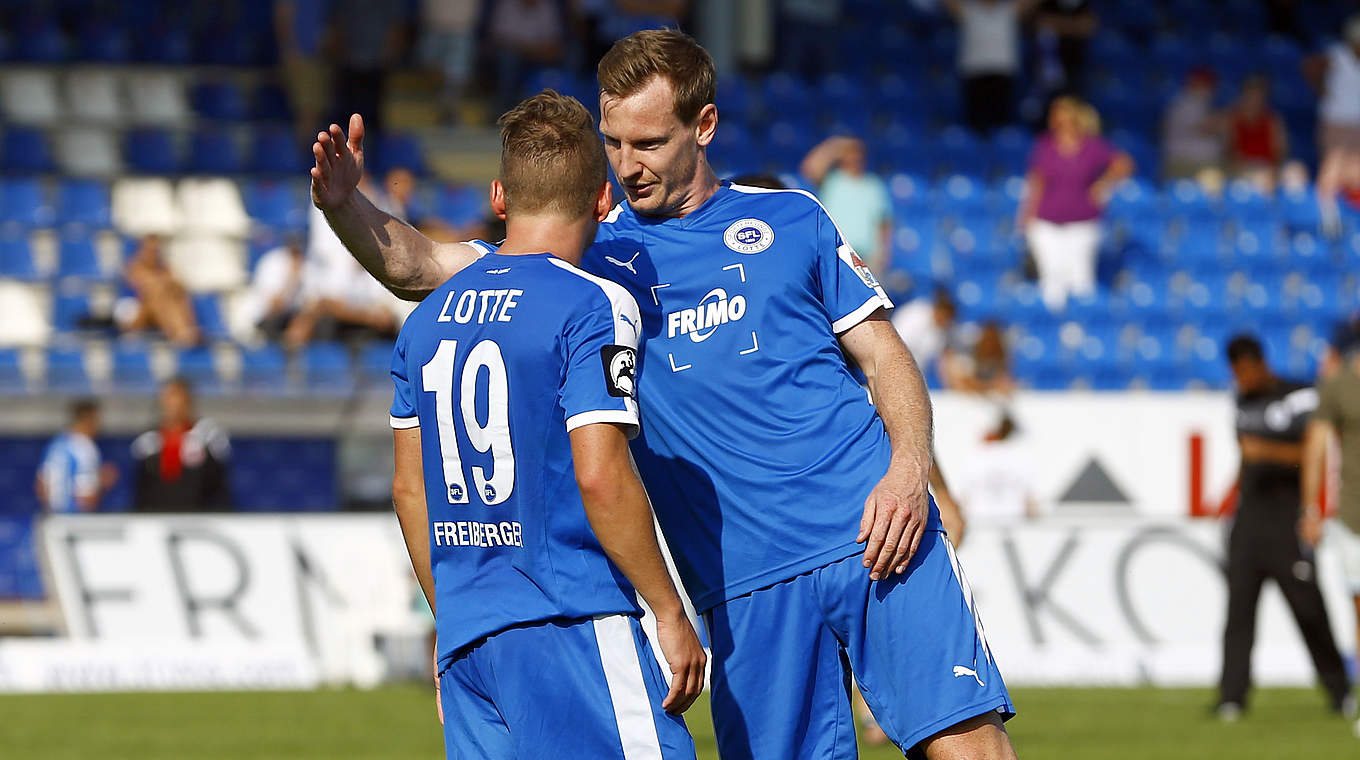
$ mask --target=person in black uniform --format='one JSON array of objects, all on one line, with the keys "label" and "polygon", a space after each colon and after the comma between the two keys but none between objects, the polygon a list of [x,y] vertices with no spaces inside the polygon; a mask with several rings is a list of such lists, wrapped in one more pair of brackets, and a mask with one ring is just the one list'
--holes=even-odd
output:
[{"label": "person in black uniform", "polygon": [[157,428],[146,432],[134,439],[132,446],[135,463],[134,510],[146,512],[228,511],[232,505],[228,484],[228,469],[230,457],[230,443],[224,430],[210,419],[196,417],[192,389],[187,379],[175,378],[165,383],[160,392],[159,401],[161,419]]},{"label": "person in black uniform", "polygon": [[1309,386],[1279,379],[1270,371],[1259,340],[1241,334],[1229,341],[1226,351],[1236,383],[1236,428],[1241,456],[1238,509],[1230,533],[1227,556],[1228,606],[1218,716],[1228,722],[1241,717],[1250,683],[1250,657],[1255,635],[1258,601],[1263,582],[1269,577],[1278,584],[1300,629],[1333,709],[1350,715],[1355,709],[1345,668],[1335,642],[1319,586],[1311,547],[1302,542],[1298,533],[1300,473],[1303,431],[1317,403],[1317,392]]}]

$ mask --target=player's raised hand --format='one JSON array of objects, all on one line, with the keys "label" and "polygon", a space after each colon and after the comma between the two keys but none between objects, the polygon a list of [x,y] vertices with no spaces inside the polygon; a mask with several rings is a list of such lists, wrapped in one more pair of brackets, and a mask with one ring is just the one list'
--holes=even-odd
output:
[{"label": "player's raised hand", "polygon": [[677,715],[687,710],[694,702],[702,691],[705,677],[706,655],[690,622],[682,610],[678,615],[657,616],[658,642],[671,673],[670,690],[661,705],[669,713]]},{"label": "player's raised hand", "polygon": [[362,116],[354,114],[350,117],[348,136],[337,124],[331,124],[328,131],[320,132],[312,147],[315,165],[310,171],[313,203],[323,210],[335,209],[344,204],[356,189],[363,175],[364,167],[364,151],[363,147],[364,127]]},{"label": "player's raised hand", "polygon": [[867,497],[857,542],[867,542],[863,562],[873,580],[879,580],[892,571],[902,574],[918,548],[928,522],[929,504],[927,488],[929,468],[928,464],[923,468],[894,465]]}]

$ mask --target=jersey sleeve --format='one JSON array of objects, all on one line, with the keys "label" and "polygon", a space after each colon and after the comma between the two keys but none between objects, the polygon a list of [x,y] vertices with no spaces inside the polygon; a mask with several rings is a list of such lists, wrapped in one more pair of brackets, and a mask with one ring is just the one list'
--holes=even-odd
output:
[{"label": "jersey sleeve", "polygon": [[842,237],[839,230],[825,210],[819,207],[817,213],[817,243],[816,258],[821,289],[820,298],[830,317],[833,332],[839,334],[853,327],[879,308],[890,309],[894,306],[865,262]]},{"label": "jersey sleeve", "polygon": [[415,393],[411,385],[406,354],[409,343],[408,334],[404,329],[399,335],[395,345],[390,370],[394,388],[393,400],[390,411],[390,424],[393,429],[410,429],[419,425]]},{"label": "jersey sleeve", "polygon": [[568,323],[564,333],[566,365],[559,396],[568,432],[582,426],[597,423],[614,423],[628,426],[630,439],[639,431],[636,370],[640,315],[636,301],[622,288],[609,283],[599,304],[585,310]]},{"label": "jersey sleeve", "polygon": [[77,496],[83,498],[93,498],[99,494],[99,476],[100,460],[98,449],[92,444],[85,446],[76,446],[72,448],[72,457],[74,468],[72,483]]}]

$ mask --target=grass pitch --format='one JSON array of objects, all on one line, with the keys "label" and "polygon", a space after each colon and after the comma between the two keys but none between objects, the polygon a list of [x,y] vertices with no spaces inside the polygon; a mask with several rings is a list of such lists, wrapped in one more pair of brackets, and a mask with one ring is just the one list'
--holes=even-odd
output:
[{"label": "grass pitch", "polygon": [[[1,696],[0,701],[0,757],[22,760],[60,760],[79,758],[155,760],[217,760],[223,758],[353,759],[390,758],[442,758],[442,740],[434,717],[432,695],[426,688],[412,685],[370,691],[338,690],[297,693],[230,693]],[[1323,758],[1360,757],[1360,743],[1344,720],[1325,711],[1323,694],[1314,690],[1257,690],[1251,712],[1238,724],[1223,725],[1208,717],[1212,694],[1206,690],[1105,689],[1019,689],[1012,692],[1021,714],[1007,726],[1023,760],[1148,760]],[[699,747],[699,760],[717,760],[706,698],[686,715]],[[862,748],[861,757],[871,760],[902,757],[890,747]]]}]

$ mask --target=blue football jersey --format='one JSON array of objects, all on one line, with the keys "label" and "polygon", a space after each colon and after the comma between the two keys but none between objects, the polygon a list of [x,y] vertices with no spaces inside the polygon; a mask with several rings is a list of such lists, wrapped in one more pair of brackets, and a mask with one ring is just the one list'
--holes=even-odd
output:
[{"label": "blue football jersey", "polygon": [[589,525],[575,479],[569,431],[591,423],[619,423],[636,430],[639,422],[634,382],[639,318],[636,302],[618,285],[592,276],[548,254],[508,256],[488,252],[428,296],[407,318],[396,343],[391,371],[395,389],[390,421],[394,428],[420,427],[440,658],[448,658],[465,644],[520,623],[621,613],[640,614],[633,588],[607,557]]},{"label": "blue football jersey", "polygon": [[99,491],[100,454],[94,442],[84,435],[68,431],[57,435],[47,446],[40,466],[39,477],[43,484],[49,510],[59,513],[80,512],[79,499],[95,496]]},{"label": "blue football jersey", "polygon": [[815,197],[802,191],[775,191],[725,184],[705,204],[684,218],[649,218],[620,203],[603,224],[581,267],[625,286],[641,307],[643,339],[637,365],[648,387],[640,402],[647,424],[633,444],[633,453],[686,588],[700,610],[853,554],[865,498],[887,470],[892,451],[886,431],[865,391],[851,373],[836,336],[891,302]]}]

